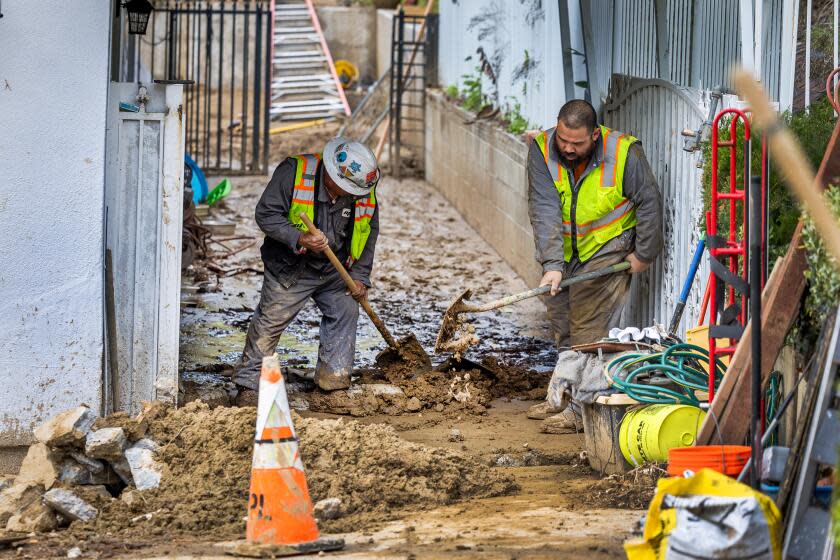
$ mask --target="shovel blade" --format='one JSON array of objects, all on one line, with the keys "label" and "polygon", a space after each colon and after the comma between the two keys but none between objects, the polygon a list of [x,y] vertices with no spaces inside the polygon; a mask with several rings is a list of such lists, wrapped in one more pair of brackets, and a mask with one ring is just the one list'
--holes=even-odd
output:
[{"label": "shovel blade", "polygon": [[437,337],[435,347],[435,352],[440,352],[445,350],[448,342],[450,342],[456,333],[460,324],[458,317],[464,306],[464,300],[470,298],[472,294],[471,290],[467,289],[462,292],[445,311]]}]

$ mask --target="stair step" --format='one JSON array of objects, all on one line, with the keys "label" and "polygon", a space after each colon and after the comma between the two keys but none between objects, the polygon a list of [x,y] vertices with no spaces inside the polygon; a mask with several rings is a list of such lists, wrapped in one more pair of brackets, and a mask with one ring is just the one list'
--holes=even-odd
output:
[{"label": "stair step", "polygon": [[292,35],[275,38],[274,43],[275,46],[284,45],[291,45],[321,43],[316,34],[301,34],[299,35]]},{"label": "stair step", "polygon": [[280,34],[311,34],[315,32],[314,27],[310,26],[289,26],[287,27],[281,27],[275,29],[275,35]]}]

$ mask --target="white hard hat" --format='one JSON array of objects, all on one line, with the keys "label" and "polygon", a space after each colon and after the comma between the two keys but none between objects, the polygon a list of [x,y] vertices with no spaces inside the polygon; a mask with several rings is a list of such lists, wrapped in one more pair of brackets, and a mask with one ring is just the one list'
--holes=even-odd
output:
[{"label": "white hard hat", "polygon": [[373,152],[363,143],[336,136],[326,144],[322,157],[327,172],[340,188],[351,195],[358,196],[368,195],[378,182],[380,177],[380,172]]}]

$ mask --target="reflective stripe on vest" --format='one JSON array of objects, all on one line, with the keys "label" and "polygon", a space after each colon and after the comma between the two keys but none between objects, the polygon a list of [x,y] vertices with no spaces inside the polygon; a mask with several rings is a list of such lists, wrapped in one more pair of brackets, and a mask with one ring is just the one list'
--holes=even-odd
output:
[{"label": "reflective stripe on vest", "polygon": [[[583,263],[593,256],[608,241],[636,225],[635,209],[630,201],[623,197],[623,174],[629,149],[636,138],[601,126],[602,144],[604,152],[601,165],[587,174],[578,189],[575,216],[576,243],[579,258]],[[573,195],[569,174],[560,163],[549,159],[549,142],[553,141],[555,129],[553,128],[539,134],[535,139],[540,148],[550,174],[560,197],[563,218],[564,258],[568,263],[573,253],[571,217],[571,210]]]},{"label": "reflective stripe on vest", "polygon": [[[288,217],[292,224],[303,232],[309,231],[300,218],[300,213],[305,213],[314,224],[315,218],[315,205],[316,195],[315,188],[316,174],[322,153],[293,156],[297,163],[294,188]],[[375,212],[376,202],[374,190],[371,190],[369,197],[355,201],[353,230],[350,242],[349,255],[346,264],[349,268],[359,259],[365,247],[370,234],[370,222]]]}]

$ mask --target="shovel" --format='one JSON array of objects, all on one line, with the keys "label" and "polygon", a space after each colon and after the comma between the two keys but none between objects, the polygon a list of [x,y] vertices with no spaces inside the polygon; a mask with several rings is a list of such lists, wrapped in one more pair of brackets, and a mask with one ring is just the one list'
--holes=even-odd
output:
[{"label": "shovel", "polygon": [[[478,341],[472,334],[453,341],[454,336],[461,326],[460,314],[467,313],[480,313],[496,309],[550,292],[551,286],[546,285],[540,287],[492,301],[481,305],[471,305],[464,302],[472,296],[472,291],[468,289],[461,293],[445,311],[435,345],[435,352],[452,351],[460,352],[472,343]],[[624,261],[619,263],[593,271],[574,276],[564,280],[560,284],[560,289],[582,282],[630,269],[630,263]]]},{"label": "shovel", "polygon": [[[372,308],[366,297],[358,301],[380,333],[389,347],[376,357],[376,362],[381,365],[385,365],[400,361],[408,362],[431,367],[431,360],[414,335],[410,334],[402,338],[398,343],[393,337],[388,329]],[[324,252],[339,274],[351,292],[356,290],[356,284],[345,268],[331,249],[327,247]],[[311,233],[323,235],[305,213],[301,213],[300,218]]]}]

